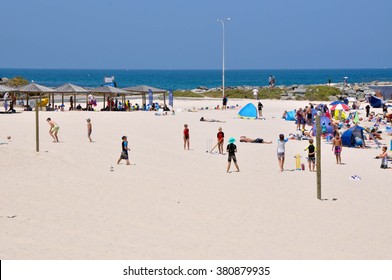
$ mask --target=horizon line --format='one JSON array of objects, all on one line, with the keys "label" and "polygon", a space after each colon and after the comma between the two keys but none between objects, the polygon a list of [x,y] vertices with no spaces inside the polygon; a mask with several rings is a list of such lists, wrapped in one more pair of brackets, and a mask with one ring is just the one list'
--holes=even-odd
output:
[{"label": "horizon line", "polygon": [[[23,68],[16,68],[0,68],[0,70],[104,70],[127,71],[216,71],[220,70],[221,72],[222,68],[198,68],[194,69],[188,68],[40,68],[31,67]],[[384,70],[392,69],[392,67],[376,67],[364,68],[360,67],[358,68],[233,68],[225,69],[225,71],[251,70],[260,71],[267,71],[296,70],[381,70],[386,69]]]}]

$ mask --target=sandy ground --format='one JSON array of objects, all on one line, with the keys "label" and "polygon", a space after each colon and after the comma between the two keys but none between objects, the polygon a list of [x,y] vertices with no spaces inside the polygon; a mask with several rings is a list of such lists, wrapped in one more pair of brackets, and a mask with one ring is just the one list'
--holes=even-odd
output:
[{"label": "sandy ground", "polygon": [[[263,100],[265,120],[243,120],[236,117],[238,110],[206,110],[195,112],[179,112],[174,116],[155,116],[153,112],[40,112],[40,126],[41,152],[35,153],[35,112],[27,112],[0,116],[0,140],[9,144],[0,145],[1,186],[0,191],[0,259],[392,259],[392,251],[391,170],[380,170],[380,161],[372,158],[381,151],[376,149],[344,149],[342,155],[344,166],[336,165],[330,144],[322,143],[322,201],[316,199],[316,174],[308,171],[279,171],[276,155],[276,141],[279,133],[288,134],[295,131],[295,124],[280,119],[282,111],[303,107],[307,102]],[[238,148],[237,157],[241,172],[226,173],[227,156],[206,153],[208,138],[215,142],[218,126],[223,128],[226,141],[232,136],[238,140],[241,135],[272,140],[273,144],[236,143]],[[291,140],[286,145],[286,170],[295,169],[295,154],[306,156],[307,141]],[[121,153],[121,135],[128,135],[131,166],[114,164]],[[219,104],[220,100],[176,101],[176,108],[206,107]],[[48,133],[47,117],[51,117],[61,127],[59,133],[60,143],[53,143]],[[191,145],[191,151],[183,151],[182,131],[184,123],[189,124]],[[94,144],[87,141],[86,118],[92,118]],[[202,116],[222,120],[226,123],[199,122]],[[248,101],[230,100],[230,104],[244,106]],[[349,180],[352,175],[361,176],[361,181]],[[5,138],[9,135],[13,137],[9,143]],[[110,171],[109,164],[114,165],[114,172]],[[390,136],[383,142],[389,144]]]}]

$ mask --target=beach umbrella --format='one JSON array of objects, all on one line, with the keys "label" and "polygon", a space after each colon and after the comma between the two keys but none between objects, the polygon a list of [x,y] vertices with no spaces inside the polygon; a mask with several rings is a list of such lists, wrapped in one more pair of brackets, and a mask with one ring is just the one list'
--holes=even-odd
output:
[{"label": "beach umbrella", "polygon": [[[84,88],[73,84],[67,83],[63,85],[57,88],[56,87],[57,92],[62,93],[62,105],[64,105],[64,94],[73,94],[74,98],[73,99],[74,102],[73,107],[76,107],[76,94],[82,94],[87,96],[88,90]],[[53,98],[53,104],[54,102],[54,96]]]},{"label": "beach umbrella", "polygon": [[140,86],[135,86],[124,88],[122,88],[130,93],[137,94],[142,94],[143,102],[143,104],[147,103],[144,101],[146,100],[145,96],[151,89],[152,93],[163,93],[164,104],[166,105],[165,96],[165,92],[166,94],[167,90],[157,88],[147,85],[138,85]]},{"label": "beach umbrella", "polygon": [[332,101],[334,102],[330,103],[331,106],[340,104],[344,104],[344,102],[342,101]]},{"label": "beach umbrella", "polygon": [[[105,95],[108,94],[109,94],[110,98],[108,99],[112,100],[111,99],[112,94],[119,95],[117,94],[121,94],[124,96],[129,93],[129,92],[119,88],[117,88],[110,86],[101,86],[90,90],[91,93],[103,94],[104,96],[104,103],[105,101]],[[111,104],[111,102],[110,102],[109,107],[110,111],[112,109]]]},{"label": "beach umbrella", "polygon": [[350,109],[347,105],[343,103],[344,104],[339,104],[335,105],[330,108],[331,111],[338,110],[340,110],[349,111]]}]

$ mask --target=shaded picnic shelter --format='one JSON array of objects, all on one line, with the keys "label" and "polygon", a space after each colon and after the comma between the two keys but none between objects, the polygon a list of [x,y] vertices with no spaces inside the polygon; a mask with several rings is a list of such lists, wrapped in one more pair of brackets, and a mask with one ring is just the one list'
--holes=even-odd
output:
[{"label": "shaded picnic shelter", "polygon": [[123,104],[125,104],[125,95],[130,93],[122,89],[113,87],[111,86],[101,86],[90,90],[91,93],[99,94],[103,94],[103,108],[107,107],[105,105],[106,100],[105,99],[106,95],[109,95],[109,100],[110,100],[109,104],[109,108],[110,112],[112,110],[112,106],[111,102],[112,98],[112,95],[116,96],[121,95]]},{"label": "shaded picnic shelter", "polygon": [[0,92],[4,93],[7,92],[14,92],[18,91],[18,89],[10,87],[4,85],[0,85]]},{"label": "shaded picnic shelter", "polygon": [[[73,84],[67,83],[63,85],[57,88],[56,87],[57,92],[62,94],[62,105],[64,105],[64,94],[73,94],[73,108],[76,108],[76,102],[77,104],[76,95],[84,95],[86,98],[86,105],[88,102],[88,96],[89,90],[88,90],[84,88]],[[54,104],[54,94],[52,94],[52,98],[53,98],[52,104]]]},{"label": "shaded picnic shelter", "polygon": [[23,94],[23,93],[26,94],[26,105],[28,108],[29,104],[29,99],[30,95],[38,95],[38,98],[40,102],[42,97],[42,96],[46,94],[56,93],[57,92],[56,89],[51,88],[41,85],[40,85],[33,82],[29,84],[21,87],[19,87],[18,91]]},{"label": "shaded picnic shelter", "polygon": [[135,86],[123,88],[123,90],[125,90],[129,92],[130,93],[137,94],[141,94],[142,96],[142,102],[143,106],[146,105],[146,95],[149,91],[150,89],[153,93],[163,93],[164,104],[166,105],[165,95],[167,91],[163,89],[161,89],[146,85],[138,85],[140,86]]}]

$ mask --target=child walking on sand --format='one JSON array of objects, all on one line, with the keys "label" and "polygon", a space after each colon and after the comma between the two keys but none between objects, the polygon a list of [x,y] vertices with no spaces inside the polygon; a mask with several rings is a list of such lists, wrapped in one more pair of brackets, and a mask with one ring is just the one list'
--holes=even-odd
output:
[{"label": "child walking on sand", "polygon": [[336,134],[335,138],[333,140],[332,152],[333,150],[336,157],[336,162],[337,164],[341,164],[341,159],[342,145],[342,141],[340,137],[340,134]]},{"label": "child walking on sand", "polygon": [[228,142],[229,144],[227,145],[228,159],[227,173],[229,173],[230,168],[232,159],[234,162],[235,167],[236,165],[237,171],[238,172],[240,172],[237,162],[237,160],[235,154],[237,152],[237,148],[235,144],[234,143],[236,140],[234,138],[230,138]]},{"label": "child walking on sand", "polygon": [[190,149],[189,146],[190,141],[188,125],[186,124],[184,124],[183,136],[184,144],[184,149],[185,151],[187,147],[188,151]]},{"label": "child walking on sand", "polygon": [[128,146],[127,136],[123,136],[122,139],[122,150],[121,155],[117,162],[118,165],[122,159],[126,160],[126,164],[129,165],[130,165],[128,154],[128,150],[129,152],[130,150]]},{"label": "child walking on sand", "polygon": [[50,126],[49,133],[52,137],[55,140],[52,142],[59,142],[58,137],[57,135],[59,130],[59,126],[55,122],[50,119],[52,118],[47,118],[47,121]]},{"label": "child walking on sand", "polygon": [[284,170],[285,152],[285,144],[288,140],[288,139],[284,137],[284,134],[280,134],[279,136],[277,150],[277,154],[280,171],[283,172]]},{"label": "child walking on sand", "polygon": [[388,161],[387,146],[383,146],[382,149],[382,151],[380,155],[376,156],[377,159],[382,159],[380,168],[383,169],[388,169]]},{"label": "child walking on sand", "polygon": [[313,144],[313,139],[309,139],[309,145],[304,151],[308,150],[308,161],[309,171],[315,171],[315,155],[316,149],[314,145]]},{"label": "child walking on sand", "polygon": [[85,121],[87,121],[87,132],[89,141],[92,142],[91,136],[92,132],[92,126],[91,119],[89,118]]}]

